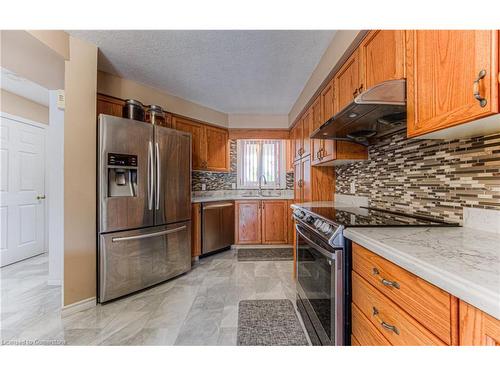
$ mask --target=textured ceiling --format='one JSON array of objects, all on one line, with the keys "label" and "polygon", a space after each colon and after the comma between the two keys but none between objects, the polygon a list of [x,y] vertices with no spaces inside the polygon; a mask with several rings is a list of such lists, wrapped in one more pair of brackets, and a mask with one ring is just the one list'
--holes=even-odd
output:
[{"label": "textured ceiling", "polygon": [[96,44],[100,48],[99,68],[104,71],[154,87],[180,97],[226,113],[287,114],[334,36],[335,31],[255,31],[236,30],[232,31],[183,31],[179,30],[157,31],[69,31],[70,34]]}]

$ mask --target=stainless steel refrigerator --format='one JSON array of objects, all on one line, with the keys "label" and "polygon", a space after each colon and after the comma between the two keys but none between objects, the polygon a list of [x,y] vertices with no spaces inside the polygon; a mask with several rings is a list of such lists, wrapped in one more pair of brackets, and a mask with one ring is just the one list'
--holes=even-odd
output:
[{"label": "stainless steel refrigerator", "polygon": [[98,301],[104,302],[150,286],[186,272],[191,269],[191,135],[186,133],[137,121],[101,114],[98,123],[98,235]]}]

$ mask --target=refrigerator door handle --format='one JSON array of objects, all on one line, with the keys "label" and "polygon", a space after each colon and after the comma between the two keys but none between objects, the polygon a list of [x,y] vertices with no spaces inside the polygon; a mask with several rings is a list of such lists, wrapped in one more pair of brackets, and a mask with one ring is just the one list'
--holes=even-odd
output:
[{"label": "refrigerator door handle", "polygon": [[160,155],[158,142],[155,143],[156,165],[156,204],[155,206],[156,210],[159,210],[160,196]]},{"label": "refrigerator door handle", "polygon": [[112,238],[112,242],[117,242],[135,240],[147,238],[156,237],[170,234],[178,232],[187,229],[187,226],[181,226],[183,227],[173,228],[175,229],[166,230],[158,232],[139,235],[124,237],[118,237]]},{"label": "refrigerator door handle", "polygon": [[149,141],[148,148],[148,209],[152,211],[153,199],[153,190],[154,186],[152,180],[154,171],[153,168],[153,154],[152,143],[153,142]]}]

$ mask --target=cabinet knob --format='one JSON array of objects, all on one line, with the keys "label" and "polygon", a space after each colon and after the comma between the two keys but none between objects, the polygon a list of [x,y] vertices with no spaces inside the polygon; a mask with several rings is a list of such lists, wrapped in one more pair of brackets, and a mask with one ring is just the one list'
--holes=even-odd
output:
[{"label": "cabinet knob", "polygon": [[473,94],[476,100],[478,100],[481,107],[485,107],[487,103],[487,99],[481,96],[479,86],[480,81],[486,76],[487,72],[483,69],[478,73],[478,77],[474,80],[473,85]]}]

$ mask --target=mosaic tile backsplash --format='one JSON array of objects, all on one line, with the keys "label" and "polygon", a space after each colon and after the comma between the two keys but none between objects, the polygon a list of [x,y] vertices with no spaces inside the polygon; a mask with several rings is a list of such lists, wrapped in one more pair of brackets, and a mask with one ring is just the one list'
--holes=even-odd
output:
[{"label": "mosaic tile backsplash", "polygon": [[368,197],[372,206],[418,214],[429,215],[455,222],[462,222],[462,207],[470,207],[500,210],[500,134],[461,140],[448,141],[407,139],[404,131],[380,140],[369,148],[369,160],[336,167],[336,193],[351,194],[351,183],[354,182],[355,194]]},{"label": "mosaic tile backsplash", "polygon": [[[237,153],[236,140],[230,140],[230,172],[217,172],[195,171],[192,172],[192,191],[202,191],[202,184],[206,184],[206,191],[223,190],[228,190],[232,189],[232,184],[237,182]],[[293,173],[287,173],[286,178],[286,189],[293,189],[294,180]]]}]

